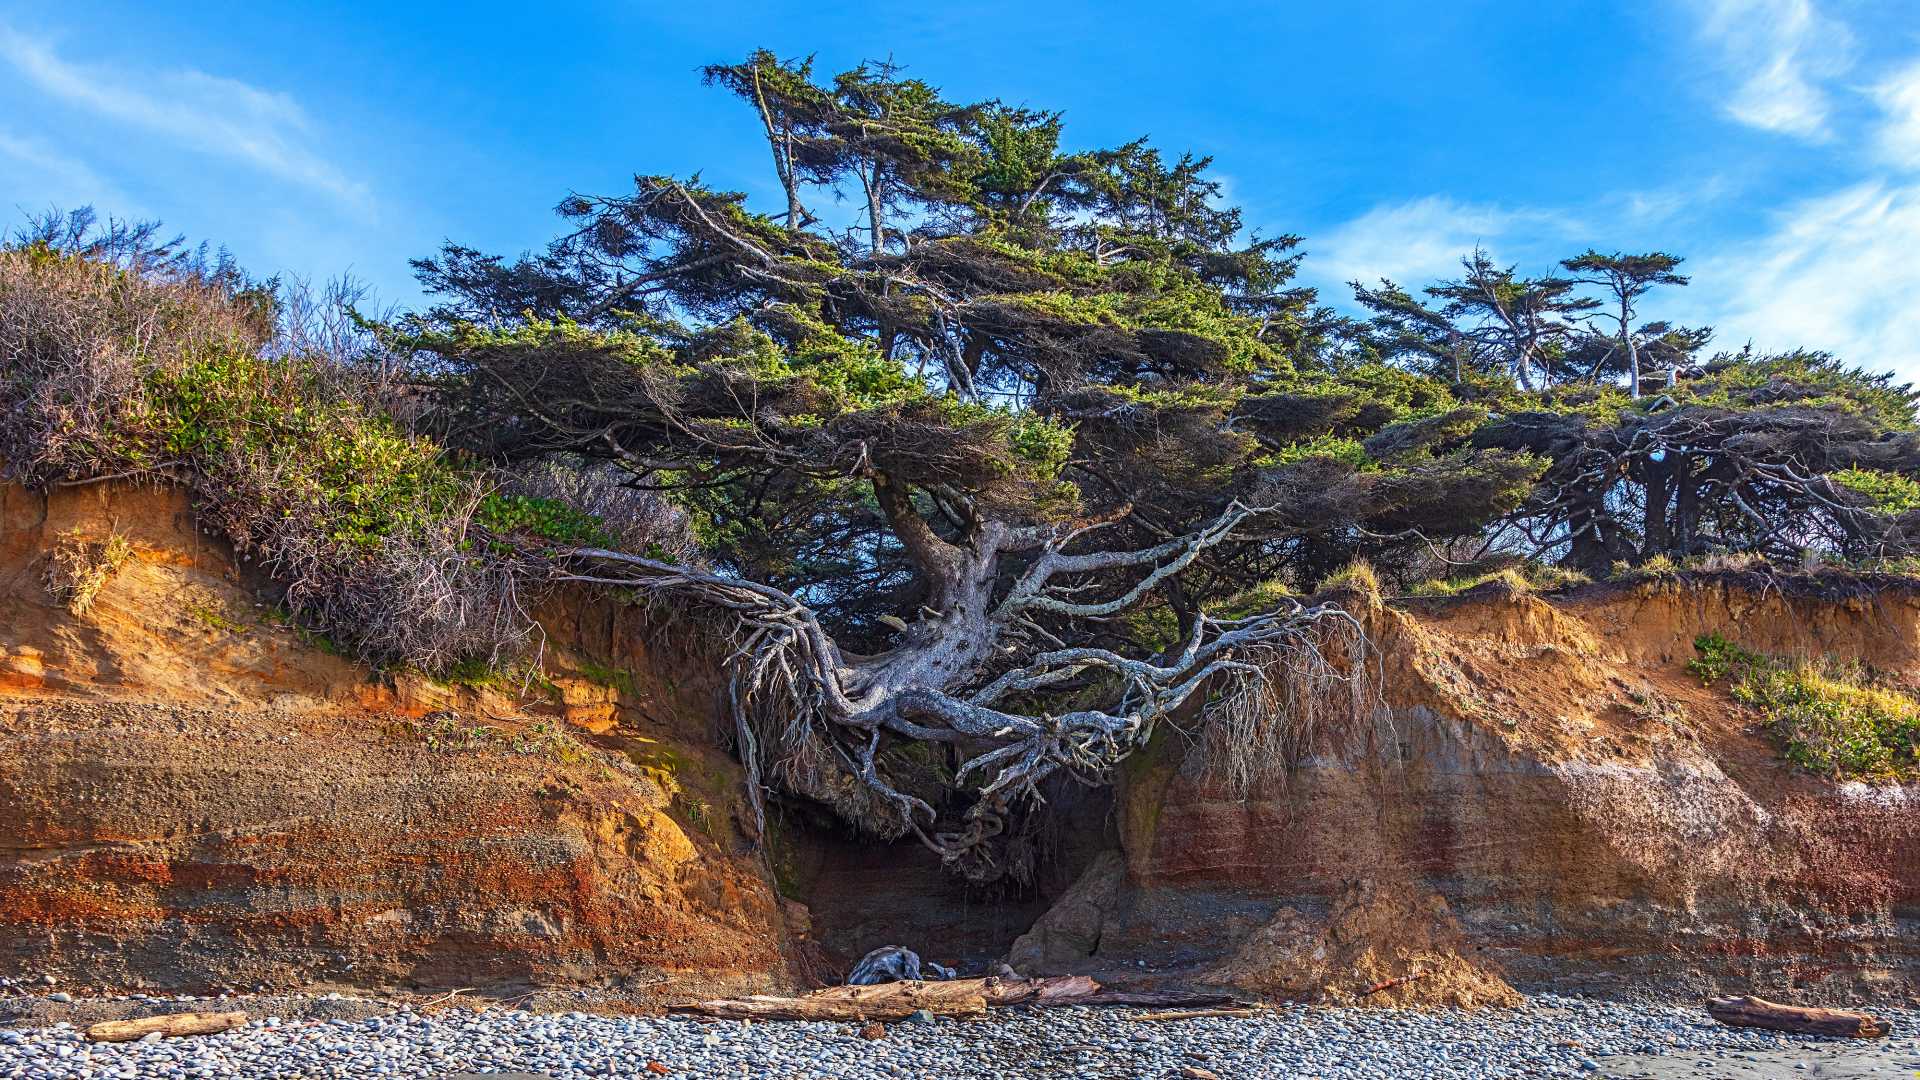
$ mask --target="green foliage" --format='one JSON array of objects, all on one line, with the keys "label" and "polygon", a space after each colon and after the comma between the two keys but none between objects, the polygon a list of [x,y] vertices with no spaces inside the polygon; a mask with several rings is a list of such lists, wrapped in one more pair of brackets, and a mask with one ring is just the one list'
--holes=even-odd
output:
[{"label": "green foliage", "polygon": [[1920,509],[1920,481],[1905,474],[1878,469],[1850,468],[1829,473],[1830,479],[1867,497],[1875,509],[1882,513],[1896,515]]},{"label": "green foliage", "polygon": [[597,517],[578,510],[556,499],[496,493],[480,499],[474,517],[475,522],[495,534],[526,533],[561,544],[600,547],[617,547],[617,540]]},{"label": "green foliage", "polygon": [[[495,662],[527,645],[532,631],[519,591],[532,577],[516,545],[474,518],[481,493],[499,480],[480,465],[401,425],[384,407],[383,389],[348,356],[318,351],[298,326],[279,326],[278,294],[228,270],[211,273],[172,261],[137,272],[82,244],[79,252],[0,248],[0,452],[12,477],[33,483],[164,478],[189,484],[202,522],[276,577],[286,611],[301,630],[339,642],[361,659],[443,671],[463,661]],[[582,536],[584,521],[549,504],[497,499],[486,508],[494,525]]]},{"label": "green foliage", "polygon": [[1325,459],[1341,462],[1363,471],[1377,470],[1380,466],[1357,440],[1327,435],[1287,445],[1258,459],[1258,464],[1263,467],[1279,467],[1311,459]]},{"label": "green foliage", "polygon": [[1803,768],[1837,779],[1901,783],[1920,778],[1920,702],[1906,692],[1875,685],[1860,668],[1830,660],[1818,663],[1790,663],[1753,653],[1714,633],[1696,639],[1697,657],[1687,668],[1709,686],[1728,679],[1734,699],[1756,710],[1788,759]]},{"label": "green foliage", "polygon": [[1737,672],[1765,664],[1764,658],[1739,646],[1718,633],[1707,633],[1696,638],[1694,644],[1698,656],[1688,662],[1687,671],[1701,679],[1704,686],[1711,686]]},{"label": "green foliage", "polygon": [[139,421],[105,434],[121,442],[121,453],[135,461],[157,455],[188,461],[222,463],[253,459],[272,469],[284,508],[322,509],[330,540],[364,550],[395,534],[416,532],[431,522],[463,511],[470,484],[436,443],[404,432],[390,419],[328,389],[321,369],[306,359],[267,360],[228,352],[199,357],[178,369],[153,370]]}]

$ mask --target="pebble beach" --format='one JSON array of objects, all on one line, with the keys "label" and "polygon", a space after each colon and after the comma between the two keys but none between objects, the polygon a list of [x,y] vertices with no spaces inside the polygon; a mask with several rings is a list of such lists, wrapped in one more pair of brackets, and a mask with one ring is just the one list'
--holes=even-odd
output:
[{"label": "pebble beach", "polygon": [[[418,1080],[747,1077],[781,1080],[1044,1077],[1111,1078],[1360,1078],[1641,1077],[1913,1077],[1920,1072],[1920,1010],[1876,1009],[1895,1029],[1883,1040],[1833,1040],[1724,1027],[1684,1004],[1626,1004],[1541,995],[1515,1010],[1460,1011],[1281,1007],[1259,1016],[1142,1021],[1139,1009],[1003,1009],[978,1019],[919,1018],[886,1024],[883,1038],[849,1023],[750,1023],[449,1004],[434,1007],[334,994],[307,998],[234,996],[215,999],[117,999],[109,1003],[0,998],[0,1076],[6,1080],[135,1080],[399,1078]],[[85,1024],[103,1013],[133,1015],[190,1010],[246,1010],[247,1025],[222,1034],[110,1044],[86,1041]]]}]

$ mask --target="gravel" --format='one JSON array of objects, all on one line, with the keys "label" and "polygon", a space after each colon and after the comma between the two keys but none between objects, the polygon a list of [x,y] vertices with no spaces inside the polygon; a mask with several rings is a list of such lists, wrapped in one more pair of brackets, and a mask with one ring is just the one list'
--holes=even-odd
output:
[{"label": "gravel", "polygon": [[[1626,1004],[1541,995],[1518,1010],[1479,1012],[1281,1008],[1263,1017],[1136,1021],[1128,1009],[999,1010],[989,1018],[889,1024],[886,1039],[868,1040],[850,1023],[748,1023],[444,1006],[423,1013],[376,999],[334,995],[328,998],[138,999],[135,1014],[202,1009],[245,1009],[252,1018],[246,1027],[220,1035],[116,1044],[87,1043],[83,1019],[48,1021],[43,1006],[0,998],[0,1013],[38,1026],[0,1027],[0,1079],[23,1080],[246,1078],[433,1078],[513,1075],[544,1078],[657,1077],[656,1061],[674,1076],[785,1078],[1023,1077],[1374,1078],[1852,1076],[1910,1077],[1920,1066],[1920,1010],[1875,1009],[1896,1028],[1882,1041],[1828,1040],[1725,1028],[1692,1007]],[[65,1007],[82,1018],[86,1000]]]}]

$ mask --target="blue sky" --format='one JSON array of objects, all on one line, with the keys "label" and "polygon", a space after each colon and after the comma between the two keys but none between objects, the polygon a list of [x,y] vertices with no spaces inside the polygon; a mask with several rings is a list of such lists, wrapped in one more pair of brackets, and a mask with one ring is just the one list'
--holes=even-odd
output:
[{"label": "blue sky", "polygon": [[1728,0],[1496,2],[1250,3],[670,3],[22,3],[0,0],[0,219],[87,203],[228,245],[251,269],[325,278],[348,270],[401,304],[419,300],[405,263],[451,238],[489,250],[521,251],[555,231],[550,209],[567,191],[616,192],[636,173],[701,173],[708,182],[770,196],[772,179],[754,116],[698,80],[697,67],[766,46],[783,55],[817,53],[827,71],[888,54],[957,98],[993,98],[1066,111],[1068,143],[1088,147],[1147,134],[1169,149],[1213,154],[1230,195],[1262,230],[1305,236],[1305,277],[1337,301],[1351,277],[1426,283],[1477,243],[1531,271],[1583,249],[1666,249],[1685,256],[1696,283],[1661,299],[1658,314],[1719,326],[1721,345],[1813,346],[1920,381],[1920,0]]}]

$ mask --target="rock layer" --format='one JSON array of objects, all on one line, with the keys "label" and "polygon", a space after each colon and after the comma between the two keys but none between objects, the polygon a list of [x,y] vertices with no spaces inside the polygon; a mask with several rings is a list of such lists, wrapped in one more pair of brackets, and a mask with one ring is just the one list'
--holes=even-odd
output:
[{"label": "rock layer", "polygon": [[[604,639],[628,634],[620,612],[575,610],[550,641],[558,700],[531,714],[516,697],[364,671],[278,623],[222,547],[198,535],[179,492],[99,486],[42,496],[5,488],[0,495],[0,970],[52,975],[71,985],[196,989],[337,982],[370,985],[489,986],[517,983],[622,983],[678,993],[732,993],[790,984],[786,921],[760,861],[731,823],[737,773],[702,737],[709,718],[663,686],[667,674],[601,677],[615,688],[566,676],[565,659],[593,645],[582,624]],[[43,553],[67,533],[98,540],[117,531],[134,549],[83,617],[69,614],[43,588]],[[624,719],[623,739],[585,742],[561,732],[569,719],[594,728]],[[698,702],[700,679],[686,679],[686,698]]]},{"label": "rock layer", "polygon": [[[1735,988],[1811,1000],[1912,993],[1920,981],[1920,789],[1833,782],[1789,767],[1743,709],[1685,672],[1695,635],[1716,631],[1766,653],[1849,657],[1897,677],[1919,675],[1920,602],[1908,585],[1882,581],[1870,592],[1818,578],[1779,582],[1736,576],[1692,576],[1548,599],[1497,591],[1373,611],[1368,619],[1386,711],[1378,722],[1263,778],[1246,800],[1225,789],[1184,745],[1165,740],[1124,777],[1119,799],[1125,877],[1096,931],[1097,953],[1038,966],[1101,970],[1104,962],[1146,960],[1151,970],[1351,999],[1387,979],[1425,970],[1427,977],[1388,988],[1379,1000],[1475,1000],[1493,985],[1464,989],[1433,973],[1468,966],[1526,989]],[[1259,974],[1259,953],[1296,972],[1320,934],[1317,987]],[[1385,890],[1403,898],[1400,918],[1354,917],[1353,890]],[[1342,935],[1373,938],[1342,970],[1329,960]],[[1411,911],[1432,910],[1440,939]]]}]

